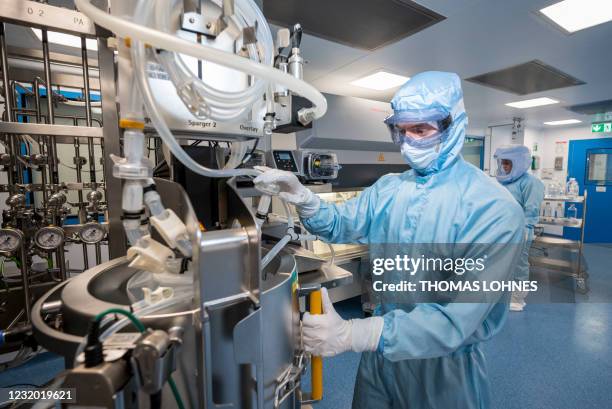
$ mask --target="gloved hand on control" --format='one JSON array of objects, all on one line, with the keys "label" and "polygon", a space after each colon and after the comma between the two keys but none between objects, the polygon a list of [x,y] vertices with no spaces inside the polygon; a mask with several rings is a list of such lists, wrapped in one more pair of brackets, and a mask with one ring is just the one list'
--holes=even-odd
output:
[{"label": "gloved hand on control", "polygon": [[303,314],[302,326],[305,350],[316,356],[330,357],[348,351],[360,352],[377,350],[385,319],[381,317],[373,317],[362,319],[343,320],[336,312],[330,299],[326,288],[322,288],[323,314],[319,315]]},{"label": "gloved hand on control", "polygon": [[277,169],[274,169],[263,166],[256,166],[255,169],[264,172],[253,180],[256,189],[266,194],[274,195],[278,194],[281,199],[296,206],[298,212],[301,217],[310,217],[318,212],[320,204],[320,199],[311,191],[302,185],[294,174],[290,172]]}]

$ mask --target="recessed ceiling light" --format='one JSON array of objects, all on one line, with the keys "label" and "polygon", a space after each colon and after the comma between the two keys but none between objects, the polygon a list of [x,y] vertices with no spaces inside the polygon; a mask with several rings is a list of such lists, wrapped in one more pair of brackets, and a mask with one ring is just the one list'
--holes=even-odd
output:
[{"label": "recessed ceiling light", "polygon": [[559,103],[559,101],[550,98],[544,97],[540,97],[542,98],[537,98],[533,99],[518,101],[510,103],[506,103],[505,105],[515,108],[519,108],[521,109],[553,104]]},{"label": "recessed ceiling light", "polygon": [[[81,48],[81,38],[77,36],[56,32],[47,31],[47,37],[49,42],[70,47]],[[97,40],[86,38],[86,46],[88,50],[92,50],[97,51]],[[38,39],[42,42],[42,33],[40,29],[32,28],[32,30]]]},{"label": "recessed ceiling light", "polygon": [[375,73],[351,82],[351,84],[357,86],[377,90],[385,90],[398,87],[402,85],[409,80],[409,77],[394,74],[384,71],[380,71]]},{"label": "recessed ceiling light", "polygon": [[612,2],[604,0],[565,0],[542,9],[539,11],[565,30],[570,33],[598,25],[612,20]]},{"label": "recessed ceiling light", "polygon": [[581,123],[582,121],[575,119],[567,119],[565,120],[561,120],[544,122],[545,125],[556,126],[574,124]]}]

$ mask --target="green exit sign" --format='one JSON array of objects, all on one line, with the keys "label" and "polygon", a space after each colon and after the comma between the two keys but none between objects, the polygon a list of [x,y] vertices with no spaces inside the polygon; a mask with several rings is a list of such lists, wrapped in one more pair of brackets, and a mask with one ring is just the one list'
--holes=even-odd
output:
[{"label": "green exit sign", "polygon": [[592,133],[607,133],[612,132],[612,122],[605,122],[601,123],[594,123],[591,125],[591,129]]}]

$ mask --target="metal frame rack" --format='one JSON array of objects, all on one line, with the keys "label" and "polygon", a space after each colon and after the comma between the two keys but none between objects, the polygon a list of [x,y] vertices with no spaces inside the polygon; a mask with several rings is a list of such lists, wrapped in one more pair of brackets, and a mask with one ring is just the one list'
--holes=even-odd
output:
[{"label": "metal frame rack", "polygon": [[583,196],[570,197],[572,196],[545,197],[543,202],[556,202],[583,203],[581,219],[574,220],[566,218],[540,217],[540,225],[553,225],[580,229],[580,240],[575,240],[546,236],[536,236],[533,243],[543,249],[546,255],[548,248],[559,248],[567,250],[575,255],[573,260],[551,258],[548,256],[530,257],[529,260],[531,265],[545,268],[551,270],[571,275],[575,279],[577,291],[583,294],[588,292],[587,280],[588,276],[586,264],[583,259],[584,235],[584,229],[586,224],[587,204],[587,193],[586,189]]},{"label": "metal frame rack", "polygon": [[[125,254],[125,238],[121,225],[121,181],[112,176],[113,163],[110,154],[120,155],[120,136],[115,98],[115,57],[107,42],[108,33],[99,31],[87,17],[76,11],[33,1],[19,0],[0,0],[0,65],[4,111],[0,125],[0,140],[6,151],[0,155],[0,170],[7,173],[9,183],[0,186],[0,192],[8,192],[7,209],[3,212],[0,249],[3,256],[12,258],[21,270],[20,291],[24,292],[22,310],[10,325],[15,325],[22,319],[29,321],[33,287],[49,285],[68,278],[64,246],[68,243],[83,246],[84,268],[91,267],[87,254],[88,246],[95,246],[96,264],[101,263],[100,246],[102,240],[108,244],[110,259]],[[7,46],[6,24],[13,24],[41,30],[41,50],[28,50]],[[81,38],[81,56],[50,53],[48,35],[51,31],[74,35]],[[81,89],[83,99],[77,102],[85,108],[85,117],[59,115],[56,111],[57,104],[65,101],[59,91],[61,87]],[[70,166],[76,171],[77,181],[60,181],[58,145],[73,145],[75,158]],[[52,262],[51,254],[55,254],[55,267],[37,273],[32,268],[35,255]],[[102,114],[101,121],[92,116],[92,90],[100,91]],[[86,39],[97,39],[97,62],[89,58]],[[76,211],[79,224],[65,225],[66,217]],[[100,145],[103,155],[101,163],[96,163],[94,151],[96,145]],[[77,191],[77,203],[68,203],[67,197],[68,191]],[[16,68],[13,61],[25,61],[35,68]],[[72,120],[72,126],[55,123],[58,118]],[[89,182],[83,181],[83,167],[88,164]],[[104,180],[95,179],[101,164]],[[88,227],[94,239],[90,240],[84,235]],[[68,74],[65,69],[54,71],[53,67],[69,67]],[[36,153],[29,154],[27,147],[35,147]],[[87,159],[81,155],[81,147],[85,147]],[[32,282],[43,275],[42,284]],[[99,215],[104,215],[105,222],[99,223]],[[42,182],[34,184],[34,176]],[[42,62],[42,72],[36,69]],[[44,239],[52,243],[45,247]],[[22,98],[24,92],[29,98]]]}]

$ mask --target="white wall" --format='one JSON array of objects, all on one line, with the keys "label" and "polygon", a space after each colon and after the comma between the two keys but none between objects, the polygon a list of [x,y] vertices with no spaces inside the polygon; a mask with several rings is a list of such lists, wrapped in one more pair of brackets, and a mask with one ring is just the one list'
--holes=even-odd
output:
[{"label": "white wall", "polygon": [[[565,181],[567,176],[567,167],[569,143],[570,140],[593,139],[607,136],[602,134],[591,134],[590,124],[582,124],[581,126],[537,129],[527,126],[525,129],[523,144],[531,149],[533,155],[540,157],[540,170],[534,172],[537,176],[541,176],[541,169],[554,169],[555,158],[559,156],[563,157],[563,170],[553,172],[553,179],[561,181]],[[496,148],[503,145],[512,144],[511,133],[512,125],[489,128],[488,133],[485,138],[485,155],[484,166],[486,171],[492,175],[495,171],[496,165],[493,161],[493,156]]]},{"label": "white wall", "polygon": [[[531,172],[542,179],[544,169],[552,169],[552,179],[543,179],[543,183],[557,182],[565,184],[567,177],[567,169],[569,145],[569,140],[592,139],[601,136],[594,136],[590,130],[590,124],[575,127],[549,128],[537,129],[527,126],[525,128],[523,144],[532,150],[532,154],[540,158],[540,169]],[[485,172],[492,176],[495,174],[497,166],[493,159],[494,152],[499,146],[512,144],[512,125],[489,128],[485,140]],[[563,235],[563,228],[555,226],[546,226],[545,232],[550,234]],[[554,171],[555,157],[563,157],[563,169],[558,171]]]},{"label": "white wall", "polygon": [[[597,139],[605,135],[591,133],[590,124],[573,127],[548,128],[539,131],[535,140],[538,147],[537,153],[541,160],[541,169],[554,169],[555,158],[559,156],[563,157],[563,169],[559,171],[553,171],[553,176],[554,180],[565,182],[567,177],[567,169],[569,145],[569,140]],[[537,174],[541,176],[541,171]]]},{"label": "white wall", "polygon": [[484,172],[492,176],[495,174],[497,165],[494,160],[493,156],[497,148],[501,146],[511,144],[512,142],[511,136],[512,126],[504,126],[489,128],[485,140],[485,149]]},{"label": "white wall", "polygon": [[[533,153],[541,158],[540,169],[534,173],[541,178],[543,175],[543,170],[552,170],[552,179],[541,179],[546,184],[553,181],[565,184],[567,180],[567,173],[569,146],[569,141],[574,140],[595,139],[605,136],[600,134],[592,134],[590,124],[581,124],[580,126],[568,127],[552,127],[542,129],[535,133],[532,143],[537,144],[537,149]],[[545,233],[563,235],[563,228],[555,226],[545,226]],[[554,170],[555,160],[556,157],[563,157],[563,166],[561,170]]]},{"label": "white wall", "polygon": [[523,144],[531,149],[534,141],[537,137],[537,133],[531,129],[527,128],[524,129],[524,137],[523,141],[513,141],[512,136],[512,125],[497,126],[488,128],[485,138],[485,147],[484,172],[492,176],[495,175],[497,165],[493,159],[496,149],[504,145],[518,144]]}]

